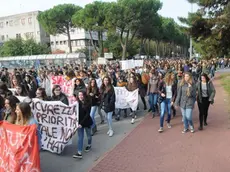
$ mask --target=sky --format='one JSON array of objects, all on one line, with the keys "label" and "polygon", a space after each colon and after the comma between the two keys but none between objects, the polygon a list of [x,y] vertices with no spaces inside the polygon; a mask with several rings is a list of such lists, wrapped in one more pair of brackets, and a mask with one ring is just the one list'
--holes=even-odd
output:
[{"label": "sky", "polygon": [[[2,1],[0,7],[0,17],[5,16],[22,13],[40,10],[41,11],[48,9],[56,5],[64,3],[73,3],[77,5],[83,6],[86,4],[93,2],[93,0],[42,0],[0,0]],[[188,0],[161,0],[162,3],[163,1],[163,6],[159,13],[163,16],[165,17],[169,17],[174,18],[178,23],[178,16],[186,17],[187,16],[189,11],[191,11],[191,5],[186,1]],[[198,7],[194,5],[193,10],[194,8],[194,11],[198,9]],[[108,2],[113,0],[100,0],[102,1],[106,1]]]}]

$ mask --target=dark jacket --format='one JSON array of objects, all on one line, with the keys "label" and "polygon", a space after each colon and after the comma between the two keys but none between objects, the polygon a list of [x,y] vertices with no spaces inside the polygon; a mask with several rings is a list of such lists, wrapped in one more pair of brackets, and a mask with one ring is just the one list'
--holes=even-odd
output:
[{"label": "dark jacket", "polygon": [[101,96],[101,104],[102,110],[103,108],[106,113],[111,112],[113,112],[115,109],[115,92],[113,86],[107,93],[104,89]]},{"label": "dark jacket", "polygon": [[69,105],[68,99],[66,95],[62,93],[58,96],[52,96],[51,101],[60,101],[65,104],[68,105]]},{"label": "dark jacket", "polygon": [[79,102],[79,123],[83,128],[87,127],[85,128],[90,128],[92,126],[93,122],[91,117],[90,116],[91,107],[89,106],[91,106],[89,102],[88,102],[84,104],[80,101]]},{"label": "dark jacket", "polygon": [[[207,87],[207,92],[210,103],[213,104],[214,102],[214,96],[215,98],[216,91],[212,82],[213,81],[210,81],[206,83]],[[202,91],[201,82],[199,82],[196,84],[197,94],[197,101],[200,103],[202,103]]]},{"label": "dark jacket", "polygon": [[87,90],[87,92],[89,99],[91,103],[91,106],[98,106],[99,104],[99,89],[97,88],[95,92],[95,94],[94,92],[92,97],[90,94],[91,93],[90,90]]},{"label": "dark jacket", "polygon": [[[178,85],[177,95],[175,103],[176,106],[179,106],[184,109],[193,109],[194,107],[195,102],[196,98],[196,86],[197,85],[193,84],[192,85],[190,88],[189,87],[187,83],[185,83],[185,84],[181,86],[178,83],[179,87]],[[189,89],[189,94],[191,96],[187,96],[187,90]]]},{"label": "dark jacket", "polygon": [[[177,82],[174,82],[172,85],[171,92],[172,90],[172,95],[171,102],[175,102],[177,95]],[[165,94],[167,97],[166,93],[167,95],[166,90],[166,85],[164,81],[162,82],[160,82],[159,89],[159,96],[161,96],[161,93]]]},{"label": "dark jacket", "polygon": [[79,92],[83,92],[81,91],[86,92],[86,88],[85,85],[75,85],[74,90],[74,96],[77,97]]}]

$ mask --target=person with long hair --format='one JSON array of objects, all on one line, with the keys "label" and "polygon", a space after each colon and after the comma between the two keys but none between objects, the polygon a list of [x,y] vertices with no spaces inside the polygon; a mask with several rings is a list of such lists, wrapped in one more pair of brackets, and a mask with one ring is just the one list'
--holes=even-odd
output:
[{"label": "person with long hair", "polygon": [[111,80],[108,76],[104,77],[102,81],[102,85],[100,89],[101,95],[101,103],[100,105],[105,112],[107,116],[107,121],[109,129],[107,133],[110,137],[112,137],[114,133],[112,126],[112,116],[115,109],[115,92],[113,87],[111,83]]},{"label": "person with long hair", "polygon": [[193,82],[191,74],[186,72],[185,74],[184,72],[184,76],[179,85],[177,93],[177,97],[175,103],[175,105],[180,107],[181,109],[184,125],[184,129],[182,132],[182,133],[186,133],[188,130],[190,125],[190,130],[193,134],[195,132],[193,122],[192,115],[196,98],[196,86]]},{"label": "person with long hair", "polygon": [[39,100],[47,101],[48,99],[45,89],[46,88],[39,87],[36,91],[36,98],[41,99]]},{"label": "person with long hair", "polygon": [[6,96],[5,103],[5,109],[3,113],[3,120],[8,121],[10,123],[14,124],[16,120],[16,113],[15,115],[16,104],[20,102],[18,98],[14,96],[8,96],[7,98]]},{"label": "person with long hair", "polygon": [[22,97],[28,96],[28,91],[25,85],[23,84],[18,84],[16,87],[15,96],[24,96]]},{"label": "person with long hair", "polygon": [[171,117],[171,107],[173,104],[175,100],[177,92],[177,88],[174,84],[174,81],[172,75],[174,74],[170,73],[167,73],[163,82],[162,81],[159,87],[159,103],[161,108],[160,121],[160,128],[158,131],[159,133],[163,132],[164,116],[167,108],[167,115],[168,113],[167,122],[167,127],[170,128],[171,128],[171,123],[170,125]]},{"label": "person with long hair", "polygon": [[152,117],[154,118],[156,114],[158,108],[157,108],[158,92],[159,83],[159,79],[155,70],[156,69],[152,69],[150,73],[149,74],[150,78],[148,84],[147,93],[149,96],[149,101],[150,107],[149,112],[152,111]]},{"label": "person with long hair", "polygon": [[52,90],[52,94],[51,101],[60,101],[65,104],[68,105],[69,105],[68,99],[66,95],[61,91],[61,87],[58,85],[54,85]]},{"label": "person with long hair", "polygon": [[78,131],[77,129],[78,135],[78,145],[77,152],[74,156],[73,154],[73,158],[77,158],[82,159],[83,144],[84,138],[84,131],[86,132],[88,140],[88,144],[85,149],[86,152],[89,152],[91,149],[92,140],[91,131],[91,127],[93,123],[92,119],[90,116],[91,104],[85,92],[81,91],[78,93],[79,109],[79,118]]},{"label": "person with long hair", "polygon": [[97,128],[95,119],[95,115],[98,107],[99,101],[99,88],[97,87],[97,83],[95,79],[91,79],[88,85],[87,90],[87,95],[89,98],[91,102],[91,108],[90,115],[93,121],[92,130],[92,135],[93,135],[97,132]]},{"label": "person with long hair", "polygon": [[29,104],[30,103],[22,102],[18,104],[17,105],[15,111],[16,115],[17,115],[15,124],[17,125],[26,126],[36,124],[37,128],[38,144],[41,150],[41,134],[39,126],[37,122],[34,118],[31,111],[31,108]]},{"label": "person with long hair", "polygon": [[84,81],[81,79],[77,78],[76,80],[75,78],[74,84],[74,88],[73,93],[75,97],[77,97],[79,92],[82,91],[86,92],[86,87]]},{"label": "person with long hair", "polygon": [[[131,92],[137,89],[138,89],[138,85],[136,79],[136,77],[130,77],[130,78],[126,87],[127,90]],[[136,116],[136,110],[132,110],[131,116],[132,116],[131,124],[134,124]]]},{"label": "person with long hair", "polygon": [[208,125],[207,122],[208,113],[209,105],[214,103],[214,99],[216,91],[215,90],[214,86],[212,82],[208,76],[208,75],[204,73],[202,74],[201,75],[201,81],[197,83],[197,99],[199,111],[199,119],[200,123],[199,130],[203,130],[203,123],[205,127],[206,126]]}]

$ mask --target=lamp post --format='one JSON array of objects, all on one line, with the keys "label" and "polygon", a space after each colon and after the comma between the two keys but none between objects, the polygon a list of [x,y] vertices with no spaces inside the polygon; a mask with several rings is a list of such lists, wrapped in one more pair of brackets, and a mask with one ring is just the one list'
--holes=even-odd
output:
[{"label": "lamp post", "polygon": [[[192,36],[190,36],[190,52],[189,50],[190,54],[190,61],[192,58],[193,47],[192,42]],[[191,3],[191,13],[193,13],[193,3]]]}]

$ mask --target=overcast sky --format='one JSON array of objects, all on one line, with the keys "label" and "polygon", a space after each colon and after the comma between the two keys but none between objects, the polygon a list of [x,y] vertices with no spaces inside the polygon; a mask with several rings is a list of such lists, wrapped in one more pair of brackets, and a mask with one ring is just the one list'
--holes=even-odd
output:
[{"label": "overcast sky", "polygon": [[[0,17],[5,16],[21,13],[27,12],[40,10],[41,11],[48,9],[58,4],[60,4],[64,2],[67,3],[73,3],[82,6],[86,5],[85,4],[93,2],[93,0],[64,0],[66,1],[60,0],[1,0],[0,11]],[[163,1],[163,7],[161,11],[160,12],[161,15],[167,17],[171,17],[178,21],[177,18],[178,16],[182,16],[186,17],[189,11],[191,11],[191,5],[186,1],[188,0],[161,0],[162,3]],[[196,10],[198,6],[194,6],[194,10]],[[100,0],[103,1],[112,1],[110,0]]]}]

